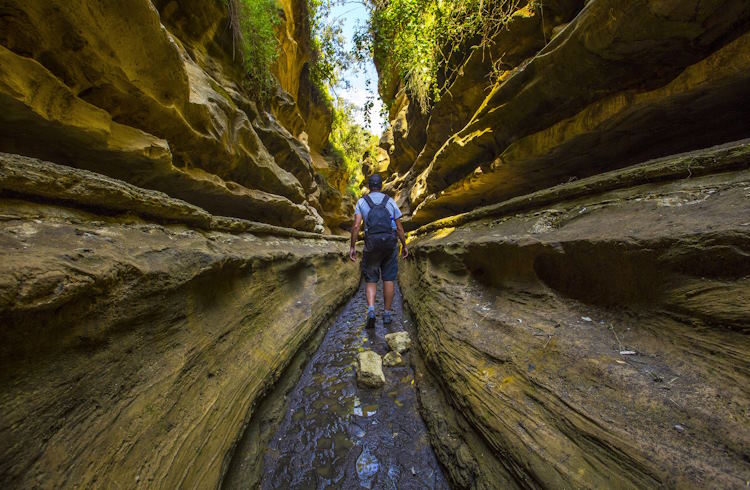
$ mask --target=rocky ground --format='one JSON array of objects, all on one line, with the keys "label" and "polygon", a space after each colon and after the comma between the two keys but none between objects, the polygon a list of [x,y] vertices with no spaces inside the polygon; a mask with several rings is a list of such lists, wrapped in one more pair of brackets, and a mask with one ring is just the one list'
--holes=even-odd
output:
[{"label": "rocky ground", "polygon": [[[259,413],[272,426],[279,422],[278,429],[267,434],[270,440],[264,451],[260,488],[315,488],[442,489],[449,488],[429,442],[425,426],[420,416],[416,393],[414,364],[419,354],[411,351],[401,353],[406,362],[400,366],[382,366],[387,384],[377,388],[358,387],[356,373],[356,357],[363,350],[372,350],[382,356],[390,350],[384,338],[387,333],[405,329],[412,332],[410,316],[402,310],[401,295],[397,288],[393,321],[387,328],[379,318],[375,330],[367,330],[364,326],[365,300],[363,284],[360,289],[335,318],[320,346],[302,372],[299,382],[292,390],[284,391],[289,401],[274,408],[275,414]],[[254,437],[244,439],[235,453],[233,467],[223,485],[227,488],[245,488],[255,485],[252,474],[255,465],[243,465],[243,459],[254,458],[260,441]],[[377,308],[382,311],[382,289],[379,293]]]}]

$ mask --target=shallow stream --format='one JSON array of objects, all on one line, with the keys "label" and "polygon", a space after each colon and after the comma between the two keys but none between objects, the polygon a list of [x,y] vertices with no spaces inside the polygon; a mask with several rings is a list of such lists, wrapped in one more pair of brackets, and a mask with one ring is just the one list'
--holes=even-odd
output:
[{"label": "shallow stream", "polygon": [[261,489],[308,488],[436,489],[449,488],[429,442],[425,425],[419,414],[414,379],[414,372],[409,360],[415,353],[411,350],[404,354],[405,366],[383,367],[387,385],[376,389],[359,387],[356,382],[356,357],[360,351],[370,349],[382,355],[389,351],[383,335],[392,331],[407,330],[414,336],[408,315],[403,312],[401,294],[397,287],[393,322],[387,329],[382,322],[382,289],[378,291],[378,318],[375,331],[364,328],[365,301],[363,285],[339,314],[316,352],[305,366],[298,384],[287,394],[288,402],[285,414],[264,452]]}]

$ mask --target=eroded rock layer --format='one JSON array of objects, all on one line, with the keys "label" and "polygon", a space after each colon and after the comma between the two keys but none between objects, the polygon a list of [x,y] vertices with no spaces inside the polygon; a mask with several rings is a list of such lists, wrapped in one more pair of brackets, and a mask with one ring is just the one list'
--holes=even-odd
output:
[{"label": "eroded rock layer", "polygon": [[738,0],[684,2],[593,0],[588,2],[559,0],[546,3],[519,2],[519,7],[488,48],[467,48],[465,58],[448,62],[457,70],[444,95],[424,113],[415,109],[402,92],[391,105],[392,129],[380,143],[389,153],[387,189],[393,192],[401,206],[411,214],[411,227],[562,183],[655,158],[740,139],[750,135],[750,82],[748,78],[750,5]]},{"label": "eroded rock layer", "polygon": [[411,236],[413,259],[401,268],[402,291],[417,319],[419,345],[426,355],[428,379],[421,390],[425,415],[439,456],[457,486],[477,488],[742,488],[750,478],[750,413],[750,314],[748,296],[750,289],[750,141],[746,141],[672,157],[562,185],[424,227]]},{"label": "eroded rock layer", "polygon": [[0,480],[5,488],[116,487],[217,487],[230,453],[261,396],[326,317],[353,292],[360,278],[352,264],[344,260],[344,243],[336,239],[234,219],[214,217],[196,206],[96,174],[14,155],[0,154],[0,377]]},{"label": "eroded rock layer", "polygon": [[[309,28],[295,28],[295,19],[288,19],[280,31],[282,53],[276,71],[282,86],[270,104],[256,104],[254,95],[244,87],[239,48],[233,44],[226,1],[179,0],[104,2],[92,7],[88,1],[4,1],[0,6],[0,141],[0,151],[30,156],[91,170],[193,203],[215,214],[246,219],[321,233],[326,225],[320,214],[339,212],[341,197],[327,209],[321,202],[309,148],[299,138],[306,128],[306,119],[296,106],[297,91],[291,96],[282,89],[299,90],[300,68],[310,59]],[[316,129],[316,137],[326,140],[331,121]],[[307,9],[297,12],[297,24],[306,22]],[[308,102],[305,114],[316,111]]]},{"label": "eroded rock layer", "polygon": [[684,2],[589,0],[522,2],[487,47],[470,47],[449,62],[445,93],[424,112],[417,110],[402,87],[388,85],[392,128],[380,141],[388,162],[370,166],[388,177],[386,185],[408,216],[414,260],[402,269],[399,279],[419,325],[418,345],[428,357],[419,393],[434,445],[455,484],[463,488],[609,488],[696,487],[738,488],[750,481],[748,364],[750,317],[748,309],[748,179],[750,122],[750,4],[732,0]]}]

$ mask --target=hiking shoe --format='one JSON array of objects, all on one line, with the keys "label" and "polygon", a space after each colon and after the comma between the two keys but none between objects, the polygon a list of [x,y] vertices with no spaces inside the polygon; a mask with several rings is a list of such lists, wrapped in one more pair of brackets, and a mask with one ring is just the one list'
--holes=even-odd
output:
[{"label": "hiking shoe", "polygon": [[383,323],[387,325],[388,324],[392,323],[392,320],[391,313],[386,311],[385,313],[384,311]]},{"label": "hiking shoe", "polygon": [[366,327],[369,328],[374,328],[375,326],[376,316],[374,311],[368,311],[367,322]]}]

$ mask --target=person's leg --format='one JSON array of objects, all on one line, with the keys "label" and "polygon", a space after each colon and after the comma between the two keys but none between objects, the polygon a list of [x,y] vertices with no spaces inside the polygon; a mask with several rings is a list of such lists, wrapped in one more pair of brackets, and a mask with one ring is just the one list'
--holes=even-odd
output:
[{"label": "person's leg", "polygon": [[366,282],[366,296],[368,308],[373,307],[374,309],[376,295],[377,283],[375,282]]},{"label": "person's leg", "polygon": [[384,281],[384,296],[385,310],[390,312],[391,310],[392,301],[394,296],[394,281]]},{"label": "person's leg", "polygon": [[382,265],[382,274],[384,285],[384,300],[385,306],[384,319],[384,323],[387,324],[391,323],[391,308],[394,295],[395,283],[398,267],[398,250],[394,248],[394,251],[387,256]]},{"label": "person's leg", "polygon": [[380,258],[375,254],[364,251],[362,261],[362,271],[366,283],[365,292],[368,306],[367,319],[367,328],[375,328],[375,311],[374,307],[375,301],[377,283],[380,275]]}]

